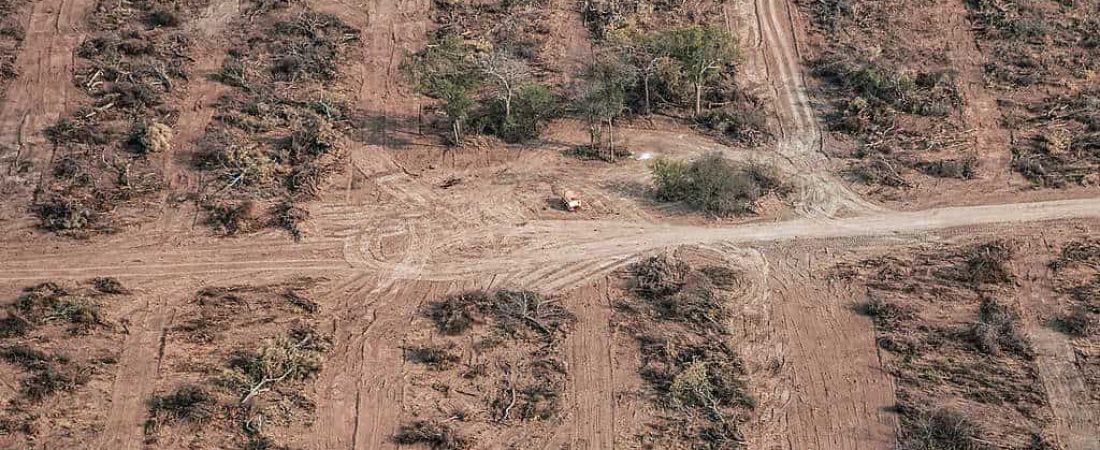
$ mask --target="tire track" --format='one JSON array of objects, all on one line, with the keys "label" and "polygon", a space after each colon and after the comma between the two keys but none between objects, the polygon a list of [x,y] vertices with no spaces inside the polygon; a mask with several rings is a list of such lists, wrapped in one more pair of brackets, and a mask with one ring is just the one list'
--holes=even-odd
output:
[{"label": "tire track", "polygon": [[50,149],[39,133],[45,126],[51,124],[68,109],[71,97],[81,95],[72,84],[75,48],[84,40],[83,20],[94,4],[94,0],[41,0],[33,5],[22,48],[16,60],[18,76],[8,87],[0,112],[0,151],[13,148],[15,155],[0,154],[0,161],[8,163],[1,171],[11,174],[14,166],[25,161],[34,163],[39,171],[43,170],[42,163],[50,158]]},{"label": "tire track", "polygon": [[1044,319],[1060,312],[1053,284],[1053,275],[1048,264],[1050,256],[1056,249],[1035,245],[1044,240],[1028,241],[1019,298],[1024,327],[1035,352],[1036,365],[1055,420],[1052,425],[1058,444],[1066,450],[1100,450],[1100,405],[1094,400],[1077,360],[1077,356],[1067,336],[1052,329],[1043,323]]},{"label": "tire track", "polygon": [[829,164],[823,151],[821,130],[807,94],[800,64],[800,58],[788,2],[784,0],[755,0],[756,21],[748,21],[747,25],[763,28],[755,33],[762,36],[764,63],[750,66],[765,73],[754,73],[754,78],[767,80],[775,96],[782,133],[775,147],[782,159],[774,161],[793,181],[798,190],[796,209],[801,215],[811,217],[833,217],[840,213],[875,213],[883,211],[881,207],[865,199],[850,189],[837,177],[828,171]]},{"label": "tire track", "polygon": [[810,279],[812,269],[796,266],[798,260],[786,255],[773,255],[772,260],[783,262],[785,267],[771,273],[769,283],[775,294],[780,328],[790,346],[785,358],[792,385],[794,401],[784,409],[787,440],[785,448],[793,450],[876,449],[892,448],[895,443],[896,416],[887,410],[896,404],[894,379],[882,368],[871,320],[856,314],[848,308],[859,296],[850,286],[824,285],[828,282]]},{"label": "tire track", "polygon": [[588,449],[615,449],[614,372],[612,350],[611,305],[607,294],[612,280],[608,277],[601,281],[581,288],[567,295],[569,309],[578,317],[577,330],[568,337],[565,344],[567,361],[571,371],[567,393],[572,398],[574,413],[571,423],[571,434],[568,448],[581,450]]}]

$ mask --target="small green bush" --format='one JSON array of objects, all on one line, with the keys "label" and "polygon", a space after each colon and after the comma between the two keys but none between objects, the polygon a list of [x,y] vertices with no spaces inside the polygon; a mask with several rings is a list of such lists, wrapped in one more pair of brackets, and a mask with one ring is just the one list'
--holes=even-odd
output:
[{"label": "small green bush", "polygon": [[512,100],[512,108],[510,117],[506,115],[506,109],[502,100],[491,101],[486,111],[481,114],[476,120],[474,126],[482,133],[494,135],[507,142],[516,143],[529,141],[539,137],[548,121],[558,114],[558,101],[548,87],[536,84],[528,84],[518,88]]},{"label": "small green bush", "polygon": [[757,200],[768,192],[782,189],[781,183],[771,174],[758,167],[734,167],[718,153],[711,153],[689,163],[659,158],[652,163],[651,168],[654,184],[654,195],[658,200],[670,202],[683,202],[695,209],[721,217],[751,214]]}]

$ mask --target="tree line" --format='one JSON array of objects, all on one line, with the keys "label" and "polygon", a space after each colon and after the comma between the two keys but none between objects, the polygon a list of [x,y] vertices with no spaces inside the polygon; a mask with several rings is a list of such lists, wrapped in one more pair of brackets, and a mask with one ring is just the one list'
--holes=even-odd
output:
[{"label": "tree line", "polygon": [[443,34],[418,53],[406,55],[401,67],[403,74],[417,92],[440,102],[440,111],[450,124],[449,139],[453,144],[460,144],[468,133],[492,134],[508,142],[522,142],[537,138],[550,119],[565,114],[583,119],[588,125],[591,149],[606,153],[608,160],[616,159],[615,123],[626,114],[649,115],[668,105],[679,108],[690,105],[691,116],[698,120],[710,108],[704,100],[707,90],[717,86],[724,74],[732,72],[740,56],[736,40],[724,29],[708,26],[688,26],[656,32],[622,32],[607,36],[606,44],[579,73],[577,86],[568,94],[554,93],[550,86],[538,81],[535,70],[522,58],[501,50],[481,50],[453,34]]}]

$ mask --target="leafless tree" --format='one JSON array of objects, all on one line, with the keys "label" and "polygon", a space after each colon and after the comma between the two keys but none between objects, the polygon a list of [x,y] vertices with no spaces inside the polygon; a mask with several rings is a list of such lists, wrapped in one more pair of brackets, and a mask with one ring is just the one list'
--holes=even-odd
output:
[{"label": "leafless tree", "polygon": [[512,101],[516,88],[530,77],[531,71],[529,66],[524,62],[501,50],[495,50],[478,58],[478,69],[488,78],[492,78],[497,86],[497,96],[504,103],[506,120],[511,119],[512,107]]}]

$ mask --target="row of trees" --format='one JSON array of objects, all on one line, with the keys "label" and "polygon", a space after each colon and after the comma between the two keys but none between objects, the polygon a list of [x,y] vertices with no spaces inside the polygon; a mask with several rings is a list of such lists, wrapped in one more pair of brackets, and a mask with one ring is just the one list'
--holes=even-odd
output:
[{"label": "row of trees", "polygon": [[[691,103],[694,118],[704,113],[704,93],[739,57],[736,41],[723,28],[692,26],[666,31],[647,33],[623,33],[609,37],[607,47],[581,73],[579,87],[572,100],[573,112],[588,122],[592,147],[607,150],[610,159],[615,159],[614,138],[615,121],[626,113],[649,114],[654,111],[654,96],[684,98],[680,103]],[[421,52],[406,58],[402,69],[419,93],[441,100],[444,114],[450,119],[452,140],[461,142],[465,128],[477,104],[476,96],[487,91],[492,101],[476,121],[482,129],[509,140],[520,140],[537,137],[543,123],[557,110],[554,98],[546,87],[532,82],[532,71],[526,63],[504,52],[496,51],[477,54],[457,36],[450,35],[442,38]]]}]

